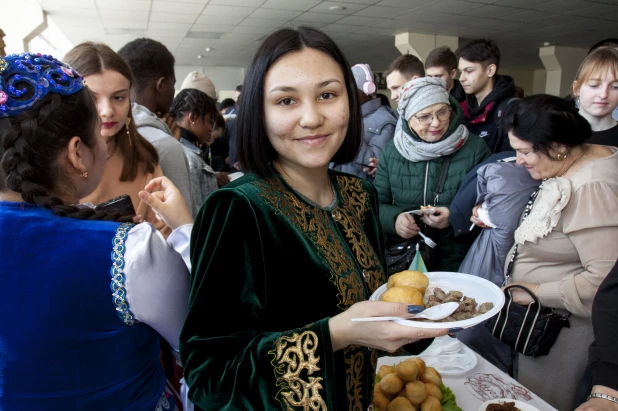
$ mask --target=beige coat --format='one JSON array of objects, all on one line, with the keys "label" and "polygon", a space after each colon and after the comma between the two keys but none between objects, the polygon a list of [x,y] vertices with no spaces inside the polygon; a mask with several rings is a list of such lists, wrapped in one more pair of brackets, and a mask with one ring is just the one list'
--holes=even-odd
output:
[{"label": "beige coat", "polygon": [[539,284],[537,295],[542,305],[570,312],[571,328],[562,330],[549,355],[535,359],[519,355],[519,381],[561,411],[572,410],[576,387],[586,367],[588,354],[588,347],[594,338],[590,319],[593,299],[599,286],[618,258],[618,152],[612,147],[613,155],[587,163],[569,178],[571,185],[571,198],[563,210],[557,225],[550,233],[535,243],[527,242],[519,246],[512,274],[511,281]]}]

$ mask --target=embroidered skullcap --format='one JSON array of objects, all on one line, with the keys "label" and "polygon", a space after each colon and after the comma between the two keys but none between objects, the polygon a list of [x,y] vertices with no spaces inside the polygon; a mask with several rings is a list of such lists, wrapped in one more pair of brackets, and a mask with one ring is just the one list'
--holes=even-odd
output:
[{"label": "embroidered skullcap", "polygon": [[449,104],[449,93],[443,80],[437,78],[427,77],[422,77],[409,81],[404,85],[399,102],[398,111],[403,118],[407,121],[415,114],[428,107],[440,103]]},{"label": "embroidered skullcap", "polygon": [[0,57],[0,118],[15,116],[29,109],[49,93],[64,95],[73,95],[84,87],[83,77],[68,65],[56,59],[50,55],[27,53],[21,54],[14,54],[4,57]]}]

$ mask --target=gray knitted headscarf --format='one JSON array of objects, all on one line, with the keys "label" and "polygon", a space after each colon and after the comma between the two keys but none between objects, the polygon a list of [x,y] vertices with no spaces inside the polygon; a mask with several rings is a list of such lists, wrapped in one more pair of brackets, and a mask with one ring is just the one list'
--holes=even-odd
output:
[{"label": "gray knitted headscarf", "polygon": [[400,154],[410,161],[426,161],[452,154],[464,145],[469,133],[465,126],[461,125],[450,135],[446,135],[438,142],[427,142],[409,135],[404,131],[409,127],[403,127],[402,122],[407,122],[413,115],[430,106],[437,104],[449,104],[449,93],[443,80],[430,77],[423,77],[409,81],[404,85],[399,102],[398,111],[400,115],[395,132],[394,143]]}]

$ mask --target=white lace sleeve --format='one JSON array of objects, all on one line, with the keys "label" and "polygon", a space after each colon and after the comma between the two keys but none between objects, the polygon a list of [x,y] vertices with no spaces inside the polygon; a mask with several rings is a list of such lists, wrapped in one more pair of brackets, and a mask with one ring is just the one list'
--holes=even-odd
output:
[{"label": "white lace sleeve", "polygon": [[126,276],[126,298],[131,311],[135,319],[150,326],[160,334],[171,346],[174,350],[178,350],[179,344],[179,335],[187,314],[189,283],[188,257],[189,239],[192,225],[186,225],[174,230],[167,240],[151,225],[146,222],[135,226],[130,230],[125,242],[126,246],[124,272]]}]

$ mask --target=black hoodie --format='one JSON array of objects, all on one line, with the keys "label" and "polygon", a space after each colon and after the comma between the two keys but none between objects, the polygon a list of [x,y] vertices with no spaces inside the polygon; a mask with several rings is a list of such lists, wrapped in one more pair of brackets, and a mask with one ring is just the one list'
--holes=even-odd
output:
[{"label": "black hoodie", "polygon": [[466,97],[465,91],[462,86],[459,80],[454,80],[454,84],[452,89],[450,91],[450,95],[454,97],[457,101],[458,103],[462,103],[465,101]]},{"label": "black hoodie", "polygon": [[484,139],[493,153],[511,150],[506,130],[499,128],[495,121],[497,117],[496,112],[500,103],[514,97],[515,93],[515,85],[513,79],[509,76],[496,75],[496,79],[492,90],[487,97],[485,97],[479,106],[474,94],[467,95],[465,101],[461,103],[466,119],[466,125],[470,132],[479,136]]}]

